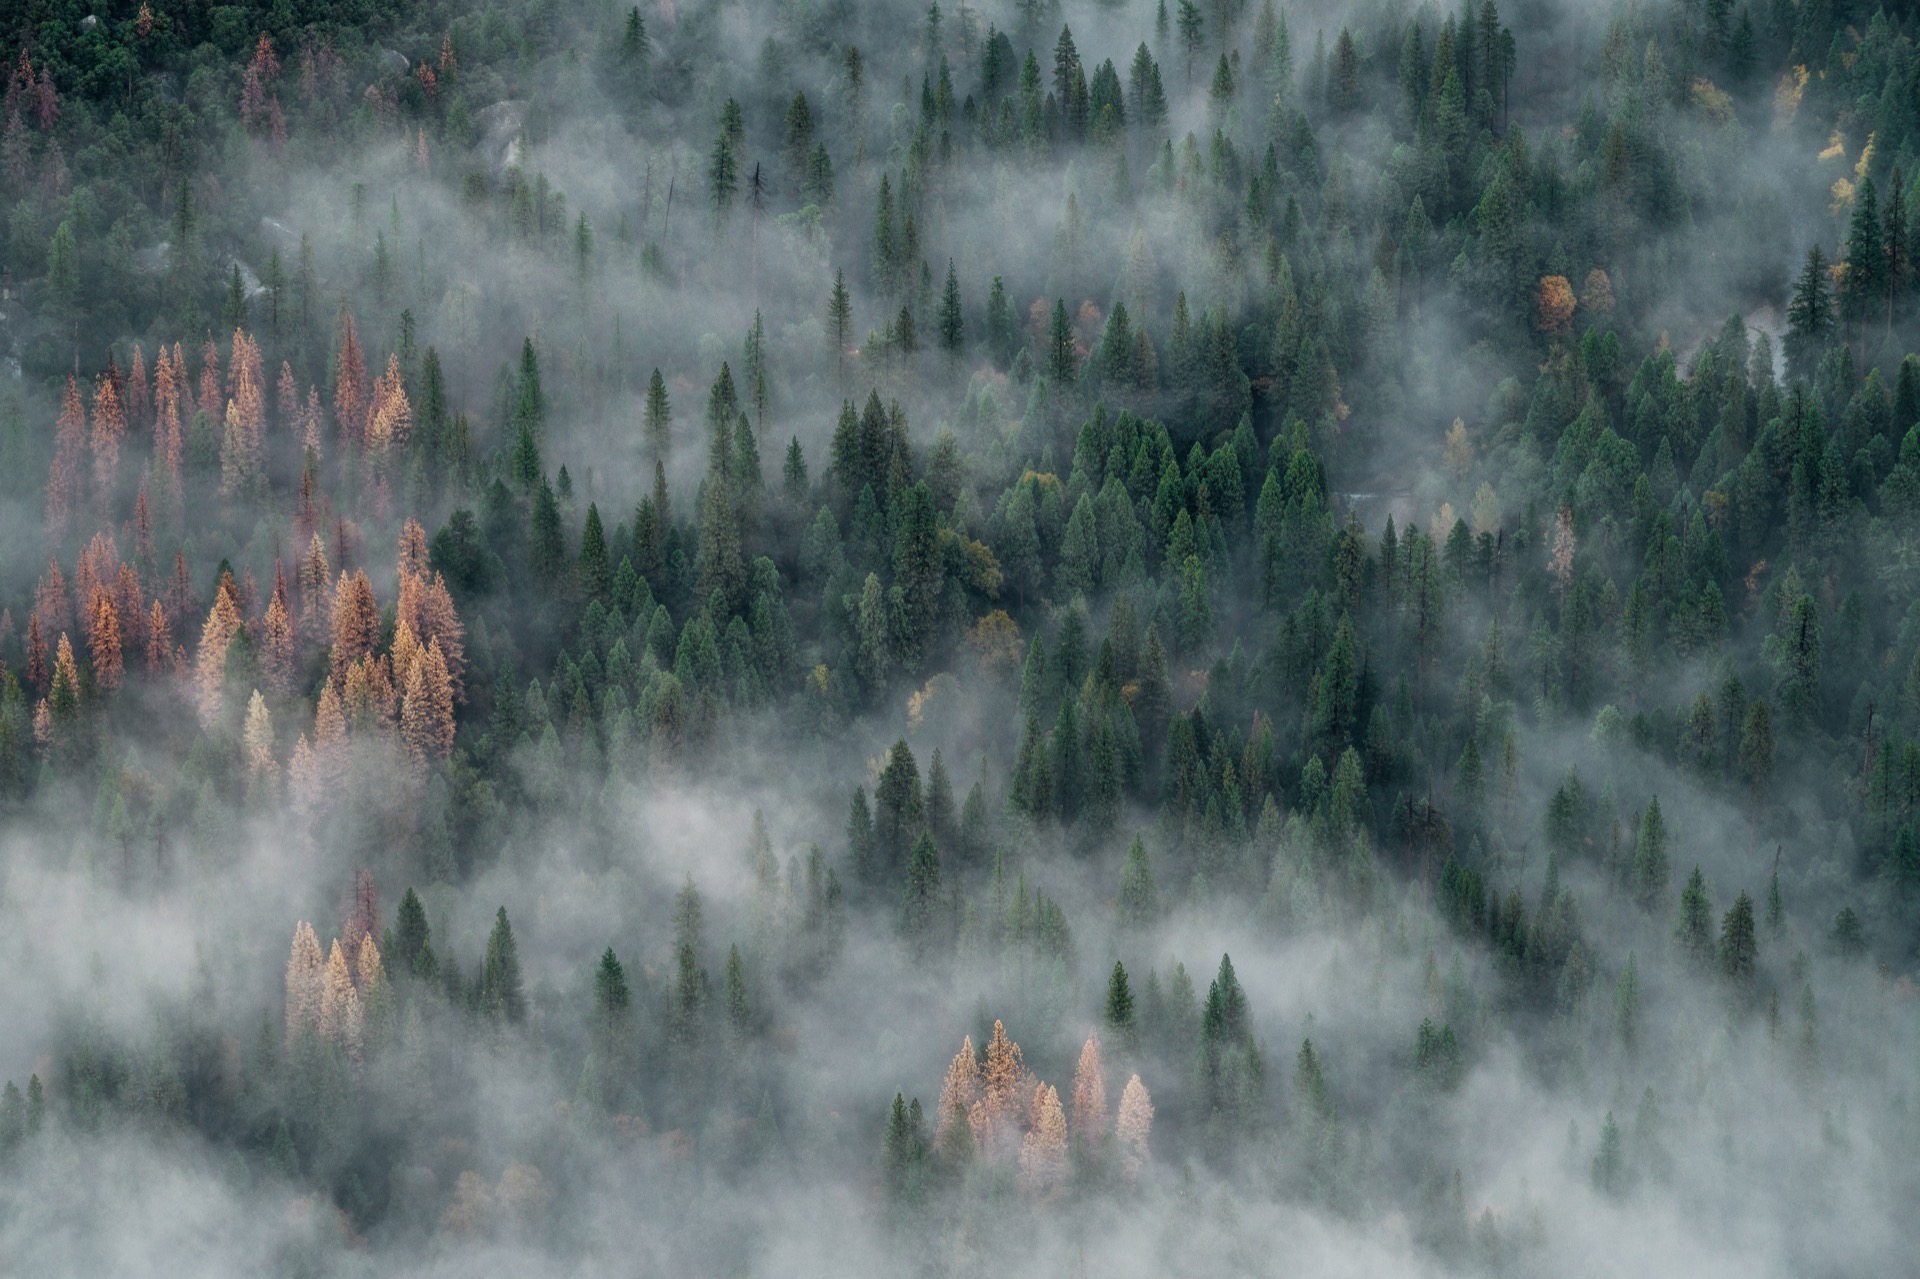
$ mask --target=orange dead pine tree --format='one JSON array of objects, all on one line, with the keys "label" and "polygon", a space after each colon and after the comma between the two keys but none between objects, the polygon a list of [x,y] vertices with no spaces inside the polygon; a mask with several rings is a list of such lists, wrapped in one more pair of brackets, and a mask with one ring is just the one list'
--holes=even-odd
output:
[{"label": "orange dead pine tree", "polygon": [[364,940],[379,933],[382,926],[382,914],[376,888],[371,871],[364,867],[356,867],[342,903],[343,930],[342,937],[349,963],[357,969],[360,949]]},{"label": "orange dead pine tree", "polygon": [[1542,276],[1539,282],[1538,307],[1538,329],[1555,336],[1563,336],[1570,328],[1577,302],[1568,281],[1563,275]]},{"label": "orange dead pine tree", "polygon": [[56,744],[68,740],[79,714],[81,683],[69,636],[63,631],[59,637],[51,680],[43,706],[48,710],[51,730],[48,736],[49,744]]},{"label": "orange dead pine tree", "polygon": [[387,369],[375,382],[370,406],[365,447],[370,464],[377,463],[383,467],[391,454],[405,447],[412,425],[411,405],[405,393],[396,355],[390,355]]},{"label": "orange dead pine tree", "polygon": [[121,625],[123,654],[137,656],[145,652],[147,641],[147,612],[144,594],[138,575],[130,565],[123,563],[117,567],[113,588],[114,602]]},{"label": "orange dead pine tree", "polygon": [[135,343],[131,366],[127,376],[124,400],[129,431],[143,431],[148,426],[151,409],[151,402],[148,385],[148,377],[141,344]]},{"label": "orange dead pine tree", "polygon": [[1059,1182],[1067,1167],[1067,1125],[1056,1090],[1050,1085],[1041,1085],[1037,1092],[1033,1109],[1033,1126],[1026,1135],[1021,1152],[1020,1165],[1023,1186],[1030,1195],[1043,1196]]},{"label": "orange dead pine tree", "polygon": [[135,550],[140,572],[150,577],[157,571],[157,550],[154,539],[152,519],[146,488],[144,484],[136,493],[134,521]]},{"label": "orange dead pine tree", "polygon": [[446,760],[451,754],[455,733],[453,690],[443,656],[435,639],[414,662],[406,683],[402,714],[402,735],[410,757],[419,768]]},{"label": "orange dead pine tree", "polygon": [[375,652],[379,643],[381,627],[379,608],[365,570],[358,571],[350,579],[343,569],[338,579],[332,605],[332,666],[336,676],[343,674],[354,662]]},{"label": "orange dead pine tree", "polygon": [[316,530],[311,537],[296,578],[299,600],[299,634],[304,644],[317,645],[327,641],[331,634],[331,572],[324,544]]},{"label": "orange dead pine tree", "polygon": [[87,639],[95,682],[101,689],[109,692],[117,688],[121,679],[123,667],[122,635],[117,608],[111,594],[102,589],[94,595],[87,631]]},{"label": "orange dead pine tree", "polygon": [[951,1061],[941,1092],[937,1122],[937,1137],[944,1137],[948,1130],[957,1119],[956,1106],[960,1115],[968,1114],[981,1091],[981,1074],[970,1037],[965,1038],[962,1049]]},{"label": "orange dead pine tree", "polygon": [[351,965],[338,938],[333,943],[322,975],[320,1024],[327,1037],[343,1046],[351,1059],[358,1060],[361,1044],[362,1020],[359,997],[353,983]]},{"label": "orange dead pine tree", "polygon": [[982,1074],[983,1099],[995,1139],[1004,1147],[1017,1131],[1023,1105],[1026,1074],[1019,1046],[1008,1038],[1001,1022],[997,1020],[987,1048],[985,1065]]},{"label": "orange dead pine tree", "polygon": [[1133,1074],[1123,1091],[1116,1124],[1116,1137],[1123,1169],[1130,1180],[1136,1180],[1149,1158],[1149,1141],[1154,1111],[1149,1095],[1138,1074]]},{"label": "orange dead pine tree", "polygon": [[109,375],[101,375],[96,381],[93,403],[93,417],[91,442],[96,502],[104,509],[111,495],[117,475],[121,445],[127,430],[126,412],[116,379]]},{"label": "orange dead pine tree", "polygon": [[85,446],[85,412],[76,379],[69,376],[61,413],[56,423],[54,455],[49,475],[46,514],[48,528],[56,538],[64,534],[73,509],[81,496],[81,456]]},{"label": "orange dead pine tree", "polygon": [[276,587],[262,623],[261,670],[269,688],[278,698],[291,696],[294,686],[294,663],[295,659],[293,629],[286,602],[284,578],[276,582]]},{"label": "orange dead pine tree", "polygon": [[423,574],[428,570],[429,550],[427,538],[423,528],[416,519],[410,517],[404,522],[398,541],[396,566],[398,580],[403,583],[410,577]]},{"label": "orange dead pine tree", "polygon": [[368,394],[365,365],[351,313],[343,313],[341,343],[338,357],[334,401],[335,416],[342,440],[358,447],[363,443]]},{"label": "orange dead pine tree", "polygon": [[430,582],[422,572],[402,577],[398,614],[408,625],[416,641],[423,646],[438,641],[452,684],[456,700],[464,700],[464,629],[442,575],[435,572]]},{"label": "orange dead pine tree", "polygon": [[156,675],[172,667],[172,643],[168,617],[160,600],[156,596],[150,604],[147,620],[146,664],[149,674]]},{"label": "orange dead pine tree", "polygon": [[73,618],[66,583],[57,560],[52,559],[47,572],[36,584],[34,611],[41,618],[43,626],[49,633],[67,630],[73,625]]},{"label": "orange dead pine tree", "polygon": [[210,336],[203,347],[201,371],[199,381],[198,410],[206,415],[210,421],[217,423],[224,418],[224,401],[217,343]]},{"label": "orange dead pine tree", "polygon": [[1074,1081],[1072,1123],[1075,1138],[1089,1155],[1097,1155],[1104,1143],[1108,1119],[1098,1035],[1090,1035],[1084,1045],[1079,1058]]},{"label": "orange dead pine tree", "polygon": [[154,450],[156,471],[160,477],[161,493],[167,509],[176,520],[181,514],[184,497],[182,468],[184,445],[181,410],[183,369],[180,363],[180,348],[177,342],[172,355],[162,346],[157,364],[155,384]]},{"label": "orange dead pine tree", "polygon": [[322,974],[324,963],[318,941],[309,922],[301,921],[296,926],[286,973],[286,1036],[290,1045],[302,1026],[319,1027],[321,1018]]},{"label": "orange dead pine tree", "polygon": [[194,692],[197,714],[203,728],[211,728],[220,715],[228,649],[236,633],[241,629],[242,621],[233,593],[224,587],[215,592],[215,600],[203,627],[195,664]]},{"label": "orange dead pine tree", "polygon": [[255,688],[251,693],[243,725],[243,745],[247,762],[249,795],[264,806],[270,804],[276,796],[279,766],[273,752],[274,738],[270,715],[263,694]]},{"label": "orange dead pine tree", "polygon": [[48,651],[41,625],[39,612],[35,610],[29,614],[26,655],[28,682],[36,696],[45,696],[50,676],[48,664]]}]

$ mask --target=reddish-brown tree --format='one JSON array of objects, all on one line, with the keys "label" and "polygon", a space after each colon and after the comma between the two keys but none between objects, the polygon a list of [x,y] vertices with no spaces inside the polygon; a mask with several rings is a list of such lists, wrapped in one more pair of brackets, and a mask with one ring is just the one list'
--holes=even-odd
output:
[{"label": "reddish-brown tree", "polygon": [[1075,1137],[1089,1155],[1097,1155],[1104,1143],[1108,1119],[1107,1106],[1098,1037],[1091,1034],[1084,1045],[1078,1062],[1074,1081],[1072,1123]]},{"label": "reddish-brown tree", "polygon": [[87,632],[87,639],[95,683],[102,689],[110,692],[119,686],[123,668],[122,636],[118,612],[111,595],[104,590],[94,594]]},{"label": "reddish-brown tree", "polygon": [[428,571],[429,552],[427,538],[423,528],[416,519],[410,517],[404,522],[398,541],[397,564],[397,579],[404,583],[408,578]]},{"label": "reddish-brown tree", "polygon": [[35,611],[29,614],[26,655],[28,682],[36,696],[44,696],[49,686],[48,649],[41,626],[39,613]]},{"label": "reddish-brown tree", "polygon": [[362,657],[372,655],[378,647],[381,629],[379,607],[364,569],[350,577],[342,570],[335,590],[332,606],[332,662],[335,673],[343,672]]},{"label": "reddish-brown tree", "polygon": [[93,403],[91,444],[96,502],[104,509],[106,502],[110,499],[117,475],[120,451],[127,429],[126,412],[116,380],[108,375],[101,375],[96,381]]},{"label": "reddish-brown tree", "polygon": [[378,935],[382,925],[382,916],[377,893],[371,871],[364,867],[356,867],[342,902],[343,931],[342,940],[350,964],[357,968],[359,964],[359,955],[363,940]]},{"label": "reddish-brown tree", "polygon": [[1123,1091],[1116,1124],[1116,1134],[1122,1167],[1130,1180],[1137,1180],[1149,1157],[1149,1141],[1154,1111],[1149,1095],[1138,1074],[1133,1074]]},{"label": "reddish-brown tree", "polygon": [[173,662],[172,642],[168,617],[160,600],[155,597],[150,606],[147,619],[146,667],[150,675],[157,675],[172,668]]},{"label": "reddish-brown tree", "polygon": [[1041,1085],[1037,1091],[1033,1108],[1033,1126],[1026,1135],[1021,1152],[1020,1161],[1022,1186],[1030,1196],[1043,1197],[1059,1183],[1067,1168],[1067,1124],[1056,1090],[1050,1085]]},{"label": "reddish-brown tree", "polygon": [[402,712],[402,736],[410,757],[418,768],[447,760],[451,755],[455,734],[453,690],[437,640],[430,643],[413,665],[407,680]]},{"label": "reddish-brown tree", "polygon": [[292,695],[294,688],[294,667],[295,657],[292,623],[287,610],[283,582],[277,586],[263,620],[260,650],[262,676],[275,696],[284,698]]},{"label": "reddish-brown tree", "polygon": [[351,442],[357,447],[363,443],[368,391],[365,365],[351,313],[345,312],[342,319],[342,335],[337,364],[334,406],[336,419],[342,440]]},{"label": "reddish-brown tree", "polygon": [[141,345],[136,342],[130,368],[126,380],[124,400],[129,430],[143,433],[150,425],[151,401],[148,383],[148,375]]},{"label": "reddish-brown tree", "polygon": [[56,559],[51,559],[47,573],[37,582],[34,609],[46,631],[50,633],[69,630],[74,622],[66,582]]},{"label": "reddish-brown tree", "polygon": [[299,612],[299,633],[304,643],[318,645],[331,635],[331,592],[329,588],[331,572],[324,544],[316,531],[311,537],[297,576]]},{"label": "reddish-brown tree", "polygon": [[319,1028],[321,1017],[323,959],[317,939],[309,923],[301,921],[296,926],[286,973],[286,1036],[290,1045],[303,1025]]},{"label": "reddish-brown tree", "polygon": [[61,412],[56,424],[54,455],[49,475],[46,514],[48,528],[56,538],[64,535],[72,512],[81,495],[81,456],[85,446],[85,412],[76,379],[69,376]]},{"label": "reddish-brown tree", "polygon": [[276,396],[280,430],[297,437],[300,426],[300,417],[302,405],[296,378],[289,362],[284,360],[277,379]]},{"label": "reddish-brown tree", "polygon": [[996,1020],[992,1037],[988,1044],[982,1076],[983,1097],[993,1133],[1000,1142],[1006,1142],[1017,1132],[1026,1098],[1028,1077],[1023,1064],[1021,1050],[1007,1035],[1001,1022]]},{"label": "reddish-brown tree", "polygon": [[218,423],[224,419],[224,401],[220,369],[219,350],[216,342],[209,336],[203,347],[197,408],[212,421]]},{"label": "reddish-brown tree", "polygon": [[150,578],[155,574],[157,563],[157,549],[155,545],[152,520],[145,485],[137,491],[134,518],[135,548],[140,573]]},{"label": "reddish-brown tree", "polygon": [[183,551],[177,551],[172,579],[167,588],[167,605],[171,627],[175,630],[185,629],[190,623],[197,608],[194,598],[188,568]]},{"label": "reddish-brown tree", "polygon": [[398,366],[397,355],[390,354],[386,371],[375,381],[368,416],[365,444],[368,461],[382,466],[393,453],[404,449],[410,432],[412,420],[410,403],[406,395]]},{"label": "reddish-brown tree", "polygon": [[196,658],[194,685],[196,708],[202,728],[211,728],[221,712],[227,653],[233,637],[241,628],[242,620],[228,574],[223,579],[203,628]]},{"label": "reddish-brown tree", "polygon": [[421,573],[402,577],[398,613],[408,624],[417,642],[423,645],[438,642],[447,666],[456,700],[464,700],[464,629],[442,575],[436,572],[430,582]]},{"label": "reddish-brown tree", "polygon": [[122,563],[116,571],[113,591],[115,604],[121,621],[125,653],[135,655],[144,653],[147,645],[147,609],[139,578],[130,565]]},{"label": "reddish-brown tree", "polygon": [[969,1112],[981,1093],[982,1079],[970,1036],[965,1038],[962,1050],[952,1059],[940,1094],[937,1136],[943,1137],[954,1121],[955,1106]]}]

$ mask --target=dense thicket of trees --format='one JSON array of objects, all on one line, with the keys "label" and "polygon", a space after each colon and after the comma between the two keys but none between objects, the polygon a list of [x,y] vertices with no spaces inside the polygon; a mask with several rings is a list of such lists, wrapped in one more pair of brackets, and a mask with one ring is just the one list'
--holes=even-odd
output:
[{"label": "dense thicket of trees", "polygon": [[[1801,1221],[1807,1180],[1843,1187],[1875,1229],[1804,1243],[1716,1242],[1762,1269],[1877,1268],[1904,1227],[1879,1215],[1913,1189],[1904,1076],[1920,918],[1920,305],[1920,51],[1910,18],[1853,4],[1361,5],[1335,15],[1274,3],[646,5],[75,5],[27,0],[5,79],[0,421],[0,799],[10,860],[116,919],[190,908],[191,991],[143,1021],[59,996],[5,1062],[0,1171],[22,1196],[61,1143],[172,1137],[218,1151],[234,1194],[320,1195],[348,1242],[520,1241],[591,1267],[614,1232],[590,1205],[636,1166],[671,1200],[705,1178],[778,1196],[798,1174],[870,1204],[879,1247],[920,1259],[1024,1248],[990,1225],[1020,1201],[1084,1255],[1101,1212],[1185,1221],[1217,1181],[1223,1239],[1303,1211],[1358,1239],[1391,1216],[1402,1263],[1468,1270],[1563,1268],[1586,1244],[1596,1199],[1665,1227],[1669,1196]],[[762,1263],[679,1239],[662,1252],[695,1269]],[[1565,1146],[1548,1187],[1502,1155]],[[276,1244],[328,1265],[327,1231]]]}]

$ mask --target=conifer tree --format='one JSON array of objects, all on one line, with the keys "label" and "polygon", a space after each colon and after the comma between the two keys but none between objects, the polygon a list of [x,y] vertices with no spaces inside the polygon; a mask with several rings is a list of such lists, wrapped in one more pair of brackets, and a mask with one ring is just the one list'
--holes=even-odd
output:
[{"label": "conifer tree", "polygon": [[657,462],[663,462],[670,454],[672,420],[670,403],[664,379],[657,366],[651,373],[645,400],[643,420],[645,438],[650,457]]},{"label": "conifer tree", "polygon": [[1078,1148],[1090,1159],[1096,1159],[1104,1149],[1109,1119],[1098,1034],[1090,1034],[1083,1046],[1077,1063],[1074,1082],[1071,1130]]},{"label": "conifer tree", "polygon": [[1033,1126],[1026,1134],[1020,1154],[1021,1185],[1027,1194],[1037,1199],[1045,1197],[1060,1181],[1066,1172],[1068,1156],[1068,1132],[1066,1120],[1056,1090],[1050,1085],[1041,1084],[1033,1103]]},{"label": "conifer tree", "polygon": [[296,927],[286,973],[286,1039],[290,1045],[302,1027],[318,1028],[321,1023],[324,962],[318,942],[309,923],[301,920]]},{"label": "conifer tree", "polygon": [[941,924],[942,894],[940,857],[930,832],[923,829],[913,846],[906,863],[906,884],[901,905],[901,930],[916,953],[924,957],[936,947]]},{"label": "conifer tree", "polygon": [[1704,875],[1696,865],[1682,892],[1680,916],[1675,935],[1683,953],[1694,966],[1704,969],[1711,964],[1714,954],[1714,945],[1711,918],[1711,904],[1706,893]]},{"label": "conifer tree", "polygon": [[1718,948],[1718,954],[1721,970],[1733,991],[1737,1002],[1743,1008],[1750,1004],[1753,996],[1757,961],[1757,940],[1752,899],[1743,890],[1723,917]]},{"label": "conifer tree", "polygon": [[1143,838],[1136,834],[1128,849],[1123,867],[1117,906],[1118,921],[1124,926],[1141,927],[1150,924],[1158,915],[1157,891],[1153,879]]},{"label": "conifer tree", "polygon": [[1641,819],[1636,839],[1631,870],[1631,890],[1634,901],[1645,911],[1651,911],[1666,891],[1670,876],[1666,829],[1659,805],[1658,796],[1653,796]]},{"label": "conifer tree", "polygon": [[1150,1139],[1154,1110],[1147,1090],[1137,1073],[1131,1075],[1121,1097],[1116,1124],[1116,1139],[1123,1169],[1130,1182],[1137,1182],[1150,1157]]},{"label": "conifer tree", "polygon": [[492,1017],[515,1024],[523,1020],[525,1013],[525,1001],[516,944],[506,910],[501,906],[487,941],[480,992],[482,1008]]},{"label": "conifer tree", "polygon": [[1001,1022],[996,1020],[986,1051],[981,1076],[982,1097],[994,1139],[1003,1144],[1010,1141],[1026,1099],[1022,1094],[1027,1075],[1019,1046],[1008,1037]]}]

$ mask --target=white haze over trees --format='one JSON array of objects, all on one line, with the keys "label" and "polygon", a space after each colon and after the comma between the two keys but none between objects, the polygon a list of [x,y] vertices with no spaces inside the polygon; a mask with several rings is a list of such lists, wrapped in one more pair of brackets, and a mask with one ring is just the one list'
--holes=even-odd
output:
[{"label": "white haze over trees", "polygon": [[1298,4],[1272,0],[836,0],[15,2],[0,80],[0,1267],[24,1274],[1839,1275],[1898,1273],[1914,1250],[1920,835],[1920,51],[1911,14],[1854,0]]}]

